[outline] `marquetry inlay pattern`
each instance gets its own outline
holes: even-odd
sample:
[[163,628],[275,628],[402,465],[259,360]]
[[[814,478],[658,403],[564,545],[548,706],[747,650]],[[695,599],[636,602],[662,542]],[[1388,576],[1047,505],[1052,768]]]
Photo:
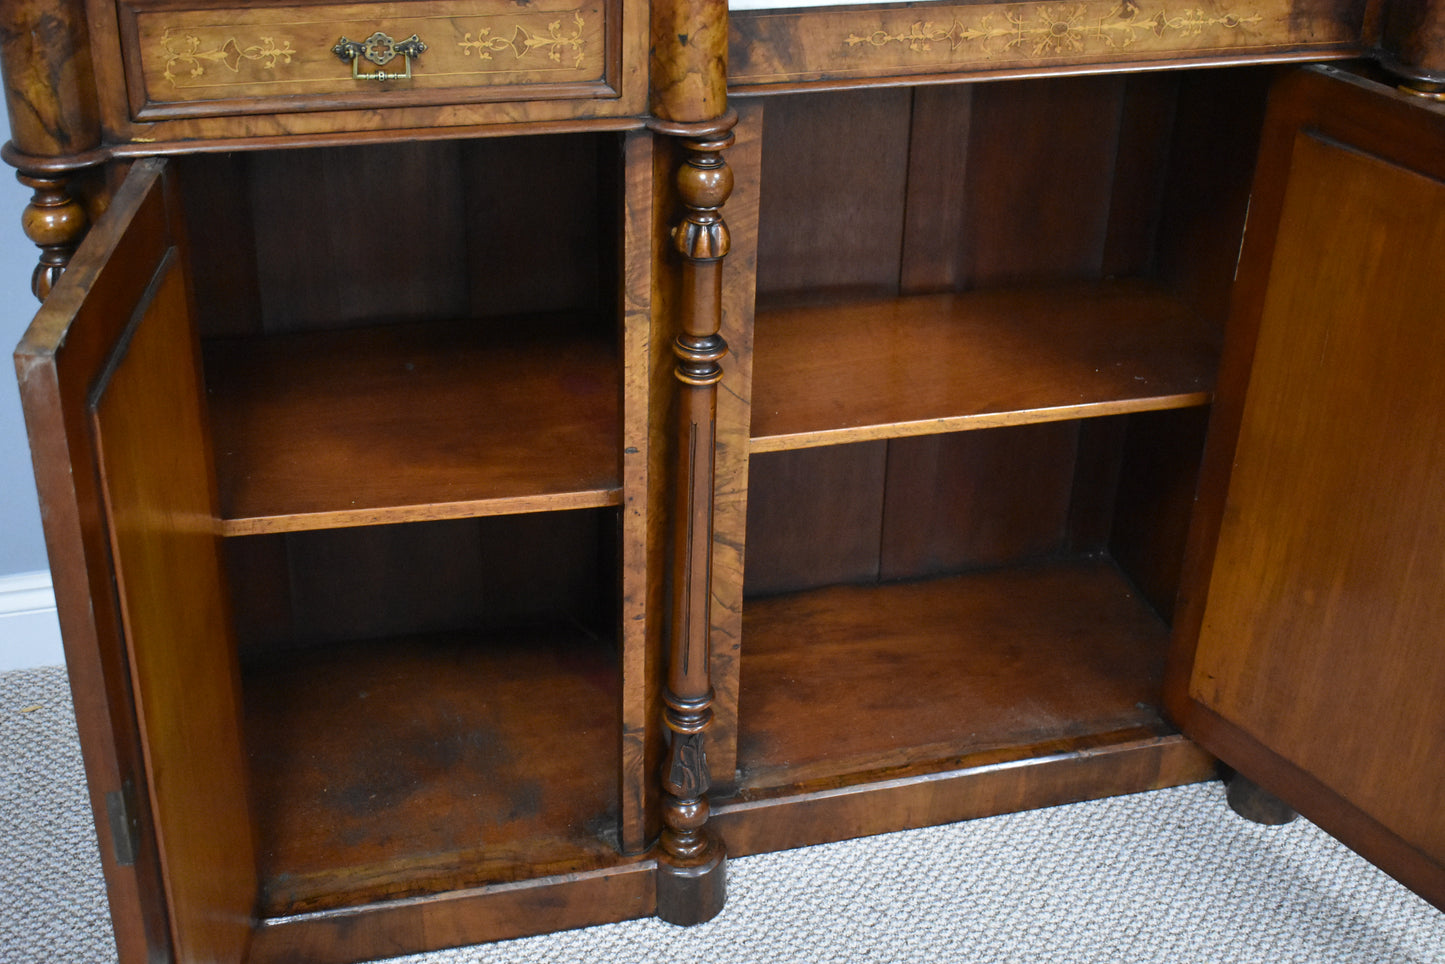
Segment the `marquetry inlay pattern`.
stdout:
[[1252,31],[1266,19],[1258,11],[1213,13],[1197,8],[1171,12],[1164,5],[1152,11],[1129,0],[1104,5],[1084,3],[1042,3],[1011,6],[964,21],[955,16],[950,22],[914,21],[904,31],[881,28],[865,34],[850,32],[843,42],[849,47],[901,45],[916,53],[929,53],[938,45],[953,51],[966,45],[976,45],[985,52],[1021,52],[1037,58],[1132,46],[1145,37],[1163,38],[1170,33],[1197,37],[1209,30]]
[[1149,63],[1166,60],[1284,51],[1351,49],[1358,46],[1358,25],[1343,15],[1299,18],[1289,0],[1040,0],[1010,3],[926,3],[799,10],[738,11],[731,19],[729,86],[734,89],[826,81],[1095,64]]
[[[122,0],[121,15],[132,20],[140,58],[126,65],[141,81],[132,96],[145,114],[165,114],[168,105],[185,105],[187,113],[224,113],[226,101],[244,102],[248,109],[284,108],[289,101],[335,96],[396,97],[402,92],[466,88],[495,90],[488,98],[503,99],[506,88],[534,88],[539,85],[591,85],[596,94],[577,86],[568,96],[610,95],[608,21],[616,0],[535,0],[522,6],[509,0],[432,0],[426,4],[393,2],[187,9],[141,5]],[[347,56],[348,44],[359,46],[377,37],[394,38],[398,54],[413,36],[420,47],[411,51],[405,70],[367,68],[360,56]]]
[[194,80],[205,77],[208,66],[223,66],[233,74],[239,74],[243,62],[251,62],[263,70],[274,70],[278,64],[289,64],[296,52],[289,39],[278,39],[271,36],[260,37],[251,42],[240,41],[233,35],[217,43],[213,38],[209,43],[197,34],[185,32],[178,33],[168,29],[163,35],[161,43],[166,58],[162,75],[174,88],[180,80]]
[[521,25],[514,26],[509,39],[504,32],[493,36],[490,28],[481,28],[474,39],[469,31],[458,44],[466,55],[475,53],[479,60],[491,60],[493,52],[511,52],[518,60],[535,51],[544,53],[550,61],[561,63],[564,55],[573,56],[573,66],[583,66],[586,42],[585,34],[586,24],[580,10],[574,10],[568,27],[564,29],[562,20],[554,20],[547,24],[545,32],[529,32]]

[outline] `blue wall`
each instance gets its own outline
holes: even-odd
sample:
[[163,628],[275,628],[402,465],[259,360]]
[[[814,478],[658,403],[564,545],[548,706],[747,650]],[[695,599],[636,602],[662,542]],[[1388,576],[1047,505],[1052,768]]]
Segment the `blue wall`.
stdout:
[[[31,193],[15,180],[11,168],[0,163],[0,345],[3,349],[3,372],[0,376],[0,576],[47,568],[38,505],[11,354],[39,304],[30,293],[29,280],[38,251],[25,237],[20,226],[20,216]],[[9,139],[8,123],[0,110],[0,143]]]

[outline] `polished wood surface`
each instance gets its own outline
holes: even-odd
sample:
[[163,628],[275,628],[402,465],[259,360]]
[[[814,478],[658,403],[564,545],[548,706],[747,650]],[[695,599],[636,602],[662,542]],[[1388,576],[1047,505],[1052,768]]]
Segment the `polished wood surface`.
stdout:
[[[504,86],[442,80],[447,90],[417,90],[431,82],[417,79],[429,70],[425,52],[414,66],[412,81],[352,81],[350,67],[330,52],[346,29],[339,27],[318,53],[291,40],[296,53],[267,70],[262,52],[267,35],[278,46],[292,37],[278,30],[221,30],[239,23],[234,16],[265,19],[266,9],[252,5],[213,3],[139,3],[92,7],[87,18],[102,120],[111,144],[169,145],[190,153],[203,141],[298,143],[300,138],[342,135],[408,140],[418,133],[479,132],[602,121],[615,129],[636,127],[647,108],[648,4],[630,2],[553,4],[551,17],[529,16],[529,7],[510,6],[503,17],[495,7],[479,15],[446,19],[447,39],[427,42],[464,70],[511,65],[500,77]],[[183,55],[170,72],[182,82],[217,77],[247,85],[244,98],[221,96],[225,113],[208,112],[206,103],[178,102],[163,72],[172,55],[165,46],[142,58],[142,31],[164,38],[166,17],[190,15],[190,29],[171,33],[171,47]],[[331,5],[349,23],[362,29],[381,18],[398,25],[458,8],[440,0]],[[304,60],[333,71],[344,91],[306,97],[277,96],[275,81]],[[190,37],[197,38],[194,53],[205,71],[200,78],[189,78]],[[581,51],[570,40],[578,32],[571,10],[584,13]],[[578,52],[584,56],[583,84],[571,83],[580,73],[574,66]],[[536,85],[517,82],[531,66]],[[534,42],[530,48],[514,28],[521,27]],[[466,47],[468,31],[474,44],[484,40],[488,48]],[[172,104],[147,105],[147,94]],[[603,24],[587,15],[601,9]],[[292,4],[292,9],[307,10],[315,4]],[[490,53],[491,61],[478,61],[478,53]],[[376,27],[351,40],[365,40]],[[561,74],[564,83],[544,82]],[[399,72],[399,60],[385,69]]]
[[713,500],[717,394],[728,346],[721,334],[724,265],[731,246],[730,232],[720,212],[735,182],[723,152],[732,145],[735,114],[687,130],[669,129],[682,138],[683,159],[675,183],[682,216],[672,234],[679,263],[677,303],[678,331],[672,343],[678,394],[676,413],[677,474],[674,482],[671,616],[662,719],[668,731],[668,751],[660,774],[662,827],[658,843],[657,911],[660,918],[675,924],[696,924],[713,918],[722,910],[726,892],[725,844],[706,828],[712,779],[707,754],[714,691],[711,679],[711,572],[713,553]]
[[1088,0],[1065,6],[1045,2],[961,4],[948,3],[852,5],[820,9],[738,11],[733,14],[728,79],[730,90],[794,90],[820,86],[854,86],[944,77],[1037,75],[1057,68],[1115,70],[1121,65],[1211,64],[1232,60],[1317,59],[1358,55],[1363,49],[1361,5],[1311,1],[1306,12],[1282,0],[1253,4],[1215,3],[1188,11],[1159,4]]
[[1382,65],[1403,77],[1409,85],[1424,92],[1438,94],[1445,89],[1445,4],[1437,0],[1397,0],[1384,5],[1380,41]]
[[[83,734],[109,720],[115,762],[88,753],[89,775],[115,910],[128,917],[117,930],[119,948],[138,958],[172,950],[183,959],[240,961],[249,938],[256,884],[251,823],[240,739],[237,676],[221,567],[215,488],[195,338],[173,197],[167,197],[163,163],[149,162],[121,190],[105,231],[97,231],[16,354],[32,417],[58,414],[73,446],[71,464],[92,464],[93,502],[78,520],[80,533],[66,532],[53,520],[47,538],[58,552],[57,587],[77,668],[77,715]],[[164,910],[163,924],[129,902]],[[28,394],[48,381],[53,390],[47,399]],[[121,799],[135,825],[126,828]],[[90,665],[105,675],[87,678]],[[99,653],[76,650],[87,643]]]
[[1445,805],[1445,784],[1437,763],[1445,749],[1445,674],[1438,657],[1441,571],[1434,532],[1440,527],[1440,387],[1432,365],[1440,334],[1430,320],[1442,298],[1435,266],[1445,249],[1445,114],[1399,93],[1342,75],[1315,71],[1292,79],[1273,104],[1241,267],[1237,338],[1228,349],[1218,428],[1208,456],[1186,614],[1181,621],[1177,685],[1170,702],[1190,731],[1233,766],[1436,902],[1445,901],[1445,840],[1438,817]]
[[926,581],[838,587],[750,600],[745,610],[739,745],[740,786],[746,789],[838,786],[875,778],[944,769],[976,754],[991,754],[994,763],[1049,752],[1071,739],[1161,726],[1156,704],[1168,630],[1110,564],[1086,561],[1034,565]]
[[93,422],[139,724],[145,736],[149,778],[177,954],[182,959],[235,960],[248,941],[256,879],[250,809],[242,760],[238,677],[216,528],[215,487],[197,359],[198,349],[182,267],[172,258],[163,263],[112,368],[94,389]]
[[346,643],[260,660],[245,667],[244,691],[262,882],[261,915],[267,918],[590,870],[617,865],[618,678],[616,642],[560,626],[483,635],[463,633]]
[[[826,444],[1207,404],[1216,350],[1211,330],[1159,287],[1121,283],[977,292],[778,309],[760,313],[755,341],[752,447],[757,452]],[[812,347],[827,343],[826,353]]]
[[0,53],[13,149],[28,156],[51,157],[82,153],[98,147],[102,137],[83,0],[19,0],[6,3],[0,13]]
[[[620,436],[622,501],[617,551],[621,576],[621,597],[617,620],[621,644],[621,684],[620,849],[629,855],[647,851],[656,834],[658,793],[653,775],[658,771],[661,741],[656,668],[662,654],[665,619],[664,582],[668,565],[666,522],[665,473],[652,474],[668,457],[669,432],[653,419],[660,383],[671,389],[664,365],[656,363],[650,350],[667,321],[654,312],[652,282],[653,227],[657,218],[653,191],[654,139],[643,131],[624,137],[613,177],[623,181],[617,270],[621,295],[622,427]],[[548,564],[555,566],[569,561],[565,552]],[[594,561],[588,568],[594,573],[607,569]]]
[[467,323],[388,327],[210,343],[207,381],[217,445],[224,529],[230,535],[619,504],[620,500],[618,365],[614,338],[584,334],[579,338],[527,336],[526,330],[549,327],[546,321],[518,319],[516,337],[499,337]]
[[727,112],[728,10],[726,0],[655,0],[651,5],[651,113],[662,121],[686,124],[711,122]]
[[748,414],[751,393],[753,321],[758,253],[758,211],[760,184],[762,106],[754,101],[740,104],[735,144],[728,151],[728,163],[735,173],[735,187],[725,207],[732,241],[723,293],[723,316],[720,331],[730,347],[727,370],[718,395],[713,499],[714,515],[710,667],[715,696],[709,761],[715,785],[724,789],[732,785],[736,767],[737,681],[741,644],[746,520],[749,504]]
[[[274,6],[157,3],[152,0],[128,0],[117,5],[133,117],[139,120],[214,115],[512,100],[614,98],[618,93],[618,45],[608,43],[607,34],[618,31],[621,0],[538,0],[520,5],[500,0],[322,4]],[[362,45],[378,32],[391,39],[372,61],[363,54],[354,64],[333,50],[343,37]],[[421,52],[408,63],[397,47],[415,36],[421,41]],[[394,78],[378,81],[379,72]]]
[[343,964],[374,959],[376,954],[406,954],[530,936],[540,932],[584,927],[651,915],[655,904],[655,865],[653,859],[638,857],[598,870],[538,878],[522,886],[499,884],[433,897],[399,901],[349,912],[342,910],[263,920],[258,924],[248,960],[249,964]]
[[[721,0],[579,0],[578,4],[185,0],[16,0],[0,45],[17,142],[4,151],[35,192],[26,227],[44,251],[39,288],[54,284],[87,220],[100,240],[20,355],[57,583],[122,960],[348,961],[656,913],[680,924],[710,918],[724,902],[724,857],[1206,778],[1214,763],[1155,709],[1164,694],[1188,732],[1437,901],[1439,781],[1403,794],[1380,771],[1426,773],[1439,742],[1358,701],[1315,730],[1289,688],[1332,684],[1327,659],[1409,701],[1440,681],[1409,644],[1378,668],[1300,635],[1267,657],[1222,626],[1247,591],[1284,593],[1261,619],[1309,623],[1300,585],[1336,563],[1433,575],[1400,518],[1432,526],[1429,510],[1394,507],[1380,536],[1347,499],[1322,521],[1309,512],[1367,487],[1299,476],[1309,457],[1239,481],[1278,514],[1303,506],[1279,540],[1230,539],[1246,512],[1224,511],[1234,428],[1245,425],[1245,455],[1276,434],[1333,453],[1322,410],[1406,502],[1430,503],[1433,389],[1415,387],[1432,346],[1434,221],[1404,247],[1358,225],[1438,212],[1441,143],[1419,132],[1428,97],[1320,113],[1288,210],[1298,236],[1274,246],[1290,140],[1266,129],[1263,174],[1238,284],[1235,272],[1269,69],[1132,72],[1135,68],[1262,63],[1356,54],[1379,39],[1429,87],[1438,3],[1321,1],[1180,11],[1124,4],[906,4],[729,14]],[[1224,378],[1213,376],[1229,304],[1297,297],[1328,323],[1332,310],[1380,320],[1360,341],[1314,345],[1312,322],[1260,357],[1264,379],[1339,349],[1389,385],[1350,405],[1355,381],[1311,374],[1284,417],[1245,418],[1254,322],[1233,317]],[[134,209],[161,240],[142,250],[119,244],[104,210],[127,156],[186,153],[166,198]],[[427,42],[408,79],[356,80],[330,47],[380,30]],[[1387,652],[1398,622],[1440,617],[1423,590],[1389,607],[1335,607],[1319,636],[1363,634]],[[1298,280],[1315,261],[1303,237],[1335,233],[1330,276],[1408,292],[1394,301],[1307,283],[1266,296],[1262,258]],[[1205,624],[1193,701],[1186,672],[1163,679],[1164,639],[1177,609],[1183,639]],[[1395,754],[1375,755],[1350,719],[1382,720]],[[1254,566],[1300,538],[1302,565]],[[1182,534],[1193,523],[1196,547],[1181,575]],[[1216,466],[1196,474],[1207,427]],[[235,721],[238,660],[248,720]],[[986,75],[999,83],[905,85]],[[1317,766],[1327,738],[1348,749]]]
[[1204,781],[1215,776],[1215,760],[1187,739],[1146,728],[1130,733],[1113,733],[1097,741],[1079,739],[1053,749],[1037,744],[1038,757],[1001,763],[989,762],[987,753],[978,762],[951,769],[829,789],[749,793],[719,801],[714,820],[737,857],[988,816]]

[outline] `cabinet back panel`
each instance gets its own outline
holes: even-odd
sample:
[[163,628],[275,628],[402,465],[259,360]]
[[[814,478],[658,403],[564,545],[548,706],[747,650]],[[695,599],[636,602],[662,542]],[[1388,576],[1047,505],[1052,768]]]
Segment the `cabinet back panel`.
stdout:
[[1172,611],[1208,409],[1186,409],[754,454],[750,461],[745,594],[756,597],[836,585],[912,580],[1073,557],[1111,554],[1153,607],[1167,617]]
[[616,576],[615,511],[587,510],[402,525],[364,527],[236,538],[226,542],[242,649],[253,652],[336,641],[468,629],[488,630],[538,624],[581,623],[611,638]]
[[567,135],[278,151],[182,159],[188,228],[196,246],[196,284],[204,336],[337,328],[383,322],[435,320],[609,307],[615,303],[616,139],[610,135]]
[[758,295],[764,303],[1153,275],[1163,268],[1213,309],[1230,277],[1220,269],[1236,255],[1266,75],[1257,70],[1098,76],[781,96],[765,98],[758,271]]
[[908,161],[911,93],[896,89],[768,98],[764,112],[757,287],[760,296],[832,290],[877,294],[897,293]]
[[969,212],[959,254],[969,267],[964,273],[973,286],[1097,277],[1105,244],[1125,82],[1118,76],[1016,82],[984,85],[975,93],[966,198]]
[[745,593],[763,595],[838,583],[872,582],[878,578],[884,504],[884,486],[889,442],[878,441],[755,455],[750,459],[747,520],[748,552],[744,571]]
[[1158,251],[1158,275],[1175,287],[1200,313],[1223,330],[1239,252],[1268,84],[1274,71],[1259,69],[1239,69],[1182,73],[1171,154],[1171,167],[1164,197]]
[[1184,549],[1193,508],[1210,409],[1196,408],[1134,415],[1128,420],[1109,548],[1113,557],[1153,607],[1167,620],[1172,620],[1182,570]]
[[880,577],[886,581],[1004,565],[1020,560],[1045,557],[1058,550],[1068,516],[1079,432],[1076,422],[1055,422],[1000,431],[981,431],[896,439],[889,441]]
[[251,160],[250,192],[264,331],[273,332],[335,327],[398,318],[420,319],[462,315],[466,307],[463,268],[465,251],[464,212],[458,202],[462,192],[457,143],[382,144],[368,147],[260,153]]

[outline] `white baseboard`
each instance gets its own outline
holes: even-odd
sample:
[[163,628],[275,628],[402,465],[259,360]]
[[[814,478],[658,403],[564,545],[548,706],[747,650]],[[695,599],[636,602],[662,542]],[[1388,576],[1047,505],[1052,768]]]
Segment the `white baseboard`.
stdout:
[[0,671],[63,664],[64,656],[50,574],[47,570],[0,576]]

